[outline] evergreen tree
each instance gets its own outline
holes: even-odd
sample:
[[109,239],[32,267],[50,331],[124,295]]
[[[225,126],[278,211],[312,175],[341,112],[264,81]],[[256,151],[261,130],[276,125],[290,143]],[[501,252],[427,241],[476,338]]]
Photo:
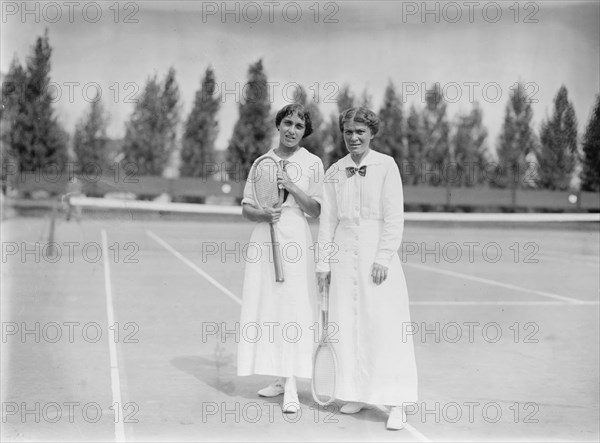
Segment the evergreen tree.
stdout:
[[583,158],[582,181],[582,190],[587,191],[596,192],[600,192],[600,93],[596,98],[596,102],[586,129],[583,139]]
[[364,89],[362,95],[361,94],[360,106],[370,109],[372,108],[372,96],[368,93],[367,89]]
[[500,187],[508,187],[512,189],[529,184],[526,175],[528,168],[526,158],[529,153],[534,152],[537,141],[535,134],[531,126],[533,111],[525,93],[524,85],[519,83],[516,89],[512,91],[506,107],[504,121],[499,139],[497,151],[499,161],[494,184]]
[[405,134],[403,116],[402,100],[396,93],[393,83],[390,81],[385,91],[383,104],[379,112],[379,116],[381,124],[379,132],[374,141],[374,144],[377,150],[393,157],[401,171],[403,162],[406,157],[404,143]]
[[308,99],[305,89],[301,86],[299,86],[295,95],[295,102],[303,105],[309,114],[310,114],[313,128],[313,133],[302,141],[301,144],[304,147],[310,152],[325,160],[325,141],[326,135],[323,127],[324,125],[324,120],[317,104],[314,99]]
[[106,132],[107,120],[101,102],[99,99],[92,101],[89,112],[85,117],[80,120],[76,126],[73,141],[74,152],[77,158],[78,172],[97,170],[105,171],[108,165],[108,140]]
[[458,116],[457,127],[456,131],[452,138],[452,143],[454,156],[456,179],[450,181],[455,186],[464,186],[471,187],[483,183],[485,178],[483,172],[488,160],[488,152],[484,145],[487,135],[487,131],[482,122],[483,113],[479,105],[475,103],[470,113]]
[[179,116],[179,91],[175,79],[175,72],[171,67],[162,85],[155,76],[147,81],[144,91],[136,104],[130,120],[126,125],[126,133],[123,144],[124,166],[129,169],[134,165],[136,175],[161,175],[169,164],[175,145],[177,127]]
[[568,93],[566,87],[562,86],[555,97],[553,115],[542,123],[540,134],[540,148],[537,154],[539,184],[541,188],[564,190],[568,188],[574,168],[577,151],[577,122],[573,105],[568,99]]
[[18,92],[19,96],[11,104],[12,110],[6,113],[10,116],[10,126],[8,138],[10,154],[19,161],[18,167],[20,171],[33,171],[52,166],[62,170],[67,160],[67,150],[68,136],[61,126],[56,118],[52,102],[53,98],[49,89],[51,65],[50,61],[52,52],[47,31],[43,37],[38,37],[26,64],[26,70],[21,69],[17,62],[13,64],[9,75],[19,83],[25,82]]
[[270,148],[272,135],[275,127],[270,117],[270,102],[268,92],[267,77],[264,71],[262,59],[249,67],[248,80],[244,88],[246,92],[240,101],[239,108],[239,118],[234,127],[233,134],[228,147],[228,171],[234,175],[233,180],[245,180],[253,162]]
[[406,134],[407,146],[407,154],[400,170],[403,182],[410,185],[418,185],[422,183],[421,177],[424,166],[424,152],[427,134],[425,132],[422,115],[413,105],[411,105],[407,122]]
[[348,85],[344,85],[338,94],[336,100],[337,101],[338,115],[333,115],[330,120],[329,130],[333,147],[331,152],[329,152],[328,158],[327,167],[347,155],[348,152],[346,148],[344,140],[339,127],[339,114],[346,110],[355,106],[355,98]]
[[453,161],[450,150],[449,135],[450,130],[446,115],[446,103],[442,94],[439,83],[436,83],[433,88],[426,91],[426,102],[423,111],[423,128],[425,139],[423,156],[425,171],[422,171],[422,176],[427,184],[436,186],[445,183],[447,168]]
[[2,165],[2,182],[6,182],[8,173],[13,174],[18,170],[18,158],[15,157],[15,152],[11,149],[13,138],[17,138],[21,135],[15,132],[15,123],[17,118],[22,118],[22,115],[25,111],[24,90],[26,86],[27,78],[27,74],[15,56],[11,63],[8,73],[3,77],[2,88],[2,105],[0,108],[0,158]]
[[161,175],[168,157],[165,153],[166,149],[163,136],[159,133],[160,95],[160,85],[155,75],[147,81],[143,93],[139,97],[129,121],[126,125],[126,132],[123,143],[123,163],[128,168],[134,167],[135,175]]
[[166,149],[169,156],[174,152],[176,148],[177,130],[180,119],[180,92],[176,81],[174,68],[170,68],[164,81],[162,93],[160,97],[161,113],[160,130],[165,136]]
[[[12,61],[7,74],[3,75],[2,90],[2,105],[0,108],[0,118],[7,123],[12,123],[18,114],[25,105],[24,98],[24,92],[27,82],[27,73],[15,56]],[[10,134],[4,131],[0,135],[3,140],[7,140]]]
[[218,123],[217,116],[220,105],[220,94],[216,93],[216,82],[214,71],[207,67],[201,88],[196,93],[194,104],[186,122],[182,143],[180,175],[186,177],[200,177],[205,178],[210,169],[205,166],[214,160],[214,145],[218,132]]

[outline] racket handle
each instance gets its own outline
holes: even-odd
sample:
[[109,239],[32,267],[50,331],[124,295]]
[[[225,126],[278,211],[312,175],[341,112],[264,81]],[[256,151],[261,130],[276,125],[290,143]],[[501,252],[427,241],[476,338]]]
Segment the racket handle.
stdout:
[[325,313],[329,311],[329,287],[328,283],[323,285],[322,296],[322,309]]
[[275,272],[276,282],[284,282],[284,278],[282,262],[278,239],[273,222],[270,225],[271,232],[272,246],[274,264]]

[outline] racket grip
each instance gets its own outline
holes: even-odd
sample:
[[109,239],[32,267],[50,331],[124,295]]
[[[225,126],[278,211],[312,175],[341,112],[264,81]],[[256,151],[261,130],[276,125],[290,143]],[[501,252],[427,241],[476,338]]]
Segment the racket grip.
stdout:
[[273,223],[271,223],[270,226],[271,231],[272,247],[273,257],[275,272],[276,282],[284,282],[284,278],[282,262],[281,254],[279,246],[278,238]]
[[323,286],[322,295],[322,309],[325,313],[329,311],[329,286],[330,285],[326,284]]

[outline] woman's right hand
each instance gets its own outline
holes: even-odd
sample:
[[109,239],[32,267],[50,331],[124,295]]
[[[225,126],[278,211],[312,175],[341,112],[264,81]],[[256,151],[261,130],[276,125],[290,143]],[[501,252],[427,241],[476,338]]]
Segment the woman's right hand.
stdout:
[[269,223],[275,223],[279,221],[280,220],[282,208],[278,207],[279,208],[265,208],[263,209],[262,220]]
[[319,291],[323,291],[324,288],[329,286],[330,282],[330,277],[331,273],[332,272],[329,271],[325,272],[317,272],[317,279],[319,290]]
[[261,223],[261,222],[274,223],[280,220],[281,213],[281,207],[276,209],[270,208],[262,209],[258,207],[248,203],[244,203],[242,206],[242,215],[247,219],[251,221]]

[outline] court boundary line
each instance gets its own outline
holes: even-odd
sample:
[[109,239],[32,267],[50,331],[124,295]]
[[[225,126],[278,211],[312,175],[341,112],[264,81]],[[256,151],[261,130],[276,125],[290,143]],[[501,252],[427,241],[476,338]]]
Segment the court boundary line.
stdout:
[[547,254],[541,254],[538,259],[540,262],[545,260],[550,262],[571,263],[575,260],[577,264],[595,268],[596,270],[600,266],[599,262],[593,260],[574,257],[570,256],[567,258],[558,255],[551,255]]
[[497,286],[518,291],[537,295],[562,301],[568,304],[583,304],[588,303],[587,301],[564,296],[557,294],[522,287],[498,281],[474,276],[457,272],[432,267],[421,264],[409,263],[405,263],[404,265],[428,271],[450,276],[475,281],[481,283]]
[[[405,429],[410,433],[419,441],[425,443],[430,443],[434,441],[427,437],[413,426],[405,422]],[[379,410],[385,413],[389,413],[390,411],[388,407],[380,405],[374,405],[375,409]]]
[[600,258],[598,255],[582,254],[575,254],[553,250],[540,254],[540,256],[549,256],[566,259],[564,256],[567,254],[569,259],[573,259],[597,264],[599,262]]
[[189,267],[209,281],[212,284],[240,305],[242,304],[242,300],[222,285],[215,279],[203,270],[190,260],[180,253],[168,243],[152,231],[150,230],[145,230],[146,234],[152,238],[162,246],[174,255]]
[[[146,230],[145,233],[174,255],[189,267],[198,273],[235,301],[241,305],[242,301],[230,291],[219,283],[212,277],[184,256],[156,234],[150,230]],[[423,434],[415,428],[407,423],[404,428],[417,439],[421,442],[433,442]]]
[[438,301],[432,300],[418,301],[410,302],[410,306],[585,306],[600,305],[600,301],[584,301],[575,303],[560,301],[513,301],[509,300],[487,301]]
[[[110,369],[111,377],[111,384],[113,403],[117,407],[117,411],[112,411],[119,415],[115,423],[115,441],[119,442],[126,441],[124,426],[121,414],[122,401],[121,394],[120,379],[116,343],[111,338],[111,334],[107,334],[109,346]],[[115,320],[112,293],[111,275],[110,271],[107,234],[105,229],[101,230],[104,273],[104,277],[106,301],[108,328],[115,324]]]
[[413,426],[408,423],[405,423],[405,429],[421,442],[429,443],[434,441],[432,440],[427,437]]

